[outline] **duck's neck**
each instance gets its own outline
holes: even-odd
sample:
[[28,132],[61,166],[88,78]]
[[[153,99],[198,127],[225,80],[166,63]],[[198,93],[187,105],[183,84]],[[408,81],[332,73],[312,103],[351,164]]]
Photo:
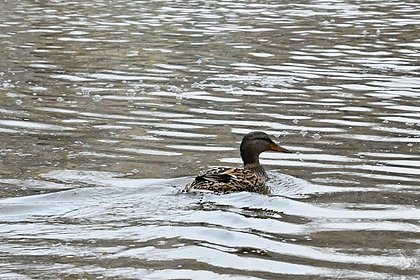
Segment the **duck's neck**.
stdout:
[[259,160],[259,156],[262,151],[258,150],[255,146],[250,146],[249,144],[242,142],[241,144],[240,151],[241,157],[243,161],[245,171],[246,170],[250,170],[258,175],[262,178],[267,178],[267,175],[263,167],[260,163]]
[[258,162],[256,163],[250,163],[244,164],[244,169],[246,170],[250,170],[258,175],[262,176],[263,177],[267,178],[267,174],[265,170],[262,165]]

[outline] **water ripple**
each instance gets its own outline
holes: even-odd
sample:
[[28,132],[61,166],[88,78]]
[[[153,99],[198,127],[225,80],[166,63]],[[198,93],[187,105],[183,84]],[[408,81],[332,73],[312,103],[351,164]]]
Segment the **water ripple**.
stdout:
[[[130,1],[8,1],[0,1],[0,139],[0,237],[1,279],[114,278],[153,279],[279,279],[298,278],[417,279],[419,274],[419,173],[420,79],[418,26],[420,10],[417,1],[291,1]],[[241,166],[239,147],[243,135],[256,130],[266,131],[277,143],[295,152],[290,154],[262,153],[261,162],[268,171],[271,195],[243,194],[180,193],[184,186],[204,169],[218,165]]]

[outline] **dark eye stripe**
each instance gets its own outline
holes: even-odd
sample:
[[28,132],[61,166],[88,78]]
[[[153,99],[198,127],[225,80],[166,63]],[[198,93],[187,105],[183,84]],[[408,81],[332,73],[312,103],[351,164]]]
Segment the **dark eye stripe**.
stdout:
[[262,138],[255,138],[255,140],[260,140],[272,142],[273,141],[269,138],[264,138],[260,137]]

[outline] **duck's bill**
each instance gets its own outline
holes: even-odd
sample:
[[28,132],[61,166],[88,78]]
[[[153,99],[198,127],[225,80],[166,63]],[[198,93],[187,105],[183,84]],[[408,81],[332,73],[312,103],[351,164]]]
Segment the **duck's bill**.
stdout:
[[273,151],[287,153],[293,153],[293,152],[285,148],[281,147],[276,144],[272,145],[270,150]]

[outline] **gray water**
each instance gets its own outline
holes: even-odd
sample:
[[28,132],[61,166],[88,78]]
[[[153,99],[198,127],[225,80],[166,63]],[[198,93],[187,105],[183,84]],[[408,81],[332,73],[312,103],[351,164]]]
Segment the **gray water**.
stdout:
[[[0,0],[0,279],[404,279],[418,279],[420,275],[420,98],[420,4],[416,1],[245,1],[30,1]],[[270,171],[272,195],[245,193],[218,194],[206,193],[179,194],[180,189],[200,171],[213,166],[240,166],[238,147],[243,135],[254,130],[263,130],[295,154],[263,153],[261,163]]]

